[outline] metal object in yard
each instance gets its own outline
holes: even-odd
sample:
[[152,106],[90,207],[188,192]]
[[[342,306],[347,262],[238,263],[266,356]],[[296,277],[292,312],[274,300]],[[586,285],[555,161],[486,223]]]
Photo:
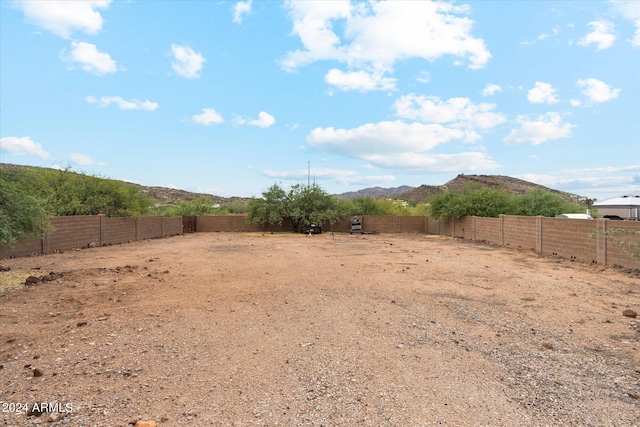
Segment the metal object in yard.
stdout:
[[354,216],[351,220],[350,231],[352,235],[354,231],[360,233],[364,232],[363,231],[362,228],[362,224],[359,218]]

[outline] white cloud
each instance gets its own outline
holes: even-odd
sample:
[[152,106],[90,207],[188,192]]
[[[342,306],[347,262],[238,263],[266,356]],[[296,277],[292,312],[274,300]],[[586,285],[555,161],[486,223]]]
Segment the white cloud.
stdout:
[[49,159],[51,158],[50,154],[45,151],[40,144],[32,140],[29,136],[21,137],[15,137],[12,136],[8,137],[4,137],[0,138],[0,151],[3,151],[12,155],[25,155],[34,156],[43,159]]
[[537,36],[535,40],[533,41],[525,41],[520,44],[525,45],[533,45],[540,41],[557,36],[561,31],[561,27],[555,26],[550,33],[543,33]]
[[341,90],[345,91],[354,90],[365,92],[376,90],[395,90],[397,79],[386,77],[381,73],[371,73],[364,71],[346,72],[333,68],[325,75],[325,81],[329,84],[336,87]]
[[508,144],[517,143],[529,143],[533,145],[538,145],[549,140],[555,140],[572,136],[572,129],[575,125],[568,123],[563,123],[562,118],[559,113],[554,112],[550,112],[539,116],[531,121],[528,116],[518,116],[517,121],[520,127],[512,130],[510,134],[504,138],[504,142]]
[[531,173],[516,175],[517,178],[587,197],[592,197],[601,200],[626,194],[630,191],[640,191],[637,179],[640,173],[640,165],[636,165],[575,168],[557,171],[547,174],[535,174]]
[[615,90],[605,83],[595,78],[589,78],[587,79],[581,79],[577,81],[577,85],[583,89],[582,93],[589,98],[591,102],[602,103],[617,98],[621,90],[617,88]]
[[636,47],[640,47],[640,2],[636,1],[618,0],[611,0],[609,3],[613,5],[613,9],[615,13],[632,22],[636,29],[630,41],[631,45]]
[[95,162],[90,156],[82,154],[76,153],[72,153],[69,157],[69,161],[74,164],[82,166],[95,165],[95,164],[104,165],[104,163],[100,162]]
[[116,63],[107,53],[101,52],[97,49],[96,45],[84,42],[77,42],[75,41],[71,43],[71,51],[68,53],[64,50],[61,55],[61,59],[68,62],[79,63],[81,68],[85,71],[94,74],[102,76],[103,75],[114,73],[118,70]]
[[238,24],[242,24],[243,16],[251,12],[252,0],[248,0],[246,1],[240,1],[235,4],[233,10],[233,22]]
[[89,34],[96,34],[100,32],[104,21],[97,9],[107,9],[112,0],[81,0],[67,1],[49,0],[43,1],[19,0],[14,3],[16,7],[22,10],[28,21],[55,34],[60,37],[67,39],[71,38],[72,32],[79,31]]
[[429,83],[431,79],[430,73],[426,71],[423,71],[419,73],[419,74],[416,78],[417,81],[421,83]]
[[417,152],[428,151],[441,144],[457,139],[465,138],[466,134],[463,130],[447,128],[438,124],[406,123],[400,120],[366,124],[352,129],[316,128],[307,136],[307,142],[309,146],[326,151],[342,154],[350,157],[359,158],[367,153],[388,154],[406,152]]
[[483,90],[482,93],[483,96],[492,96],[496,93],[502,91],[502,89],[499,85],[491,83],[488,83]]
[[258,115],[258,119],[252,120],[248,122],[250,125],[257,126],[262,128],[266,128],[272,126],[276,121],[274,117],[268,113],[264,112],[260,112]]
[[211,108],[203,108],[201,114],[192,115],[191,120],[196,123],[203,125],[209,125],[213,123],[221,123],[224,121],[221,115],[215,110]]
[[466,171],[471,171],[492,170],[499,169],[501,166],[490,158],[485,153],[479,152],[462,152],[450,154],[412,153],[398,153],[393,155],[385,156],[374,154],[370,154],[363,157],[377,167],[395,170],[402,170],[407,172],[426,173],[444,173]]
[[206,60],[200,53],[196,53],[193,49],[188,46],[184,46],[173,44],[171,46],[173,58],[172,69],[177,72],[180,76],[191,79],[196,79],[200,77],[200,73]]
[[587,47],[595,43],[597,52],[611,47],[616,39],[614,24],[608,21],[599,20],[601,21],[592,21],[587,25],[594,30],[578,41],[578,45]]
[[[293,34],[299,37],[304,48],[288,52],[280,64],[284,70],[291,71],[316,61],[335,60],[348,64],[350,74],[363,70],[372,75],[381,75],[392,72],[395,62],[411,58],[421,58],[432,62],[448,54],[466,61],[470,68],[483,68],[491,56],[482,39],[473,37],[471,33],[473,21],[465,16],[469,11],[469,6],[459,6],[443,2],[380,2],[290,1],[286,3],[293,26]],[[336,28],[343,29],[339,35]],[[362,86],[356,86],[357,90],[362,90]]]
[[122,110],[133,110],[154,111],[158,108],[159,104],[148,100],[142,101],[135,99],[128,101],[119,96],[105,96],[98,98],[91,96],[86,97],[86,102],[93,104],[97,104],[102,107],[107,107],[112,104],[116,104]]
[[492,112],[495,108],[495,104],[483,103],[475,104],[468,98],[451,98],[445,101],[435,96],[419,96],[411,94],[401,97],[396,100],[393,106],[398,117],[430,123],[450,123],[455,127],[471,129],[488,129],[507,121],[503,114]]
[[531,103],[543,103],[552,104],[560,102],[556,97],[556,90],[551,84],[542,82],[536,82],[534,87],[528,91],[527,98]]
[[316,128],[307,137],[307,143],[311,148],[369,162],[379,168],[417,172],[436,172],[460,170],[478,170],[494,169],[500,166],[481,152],[466,152],[451,154],[433,154],[428,152],[436,147],[455,140],[462,140],[468,137],[468,131],[448,128],[438,124],[406,123],[400,120],[366,124],[356,128],[350,129]]

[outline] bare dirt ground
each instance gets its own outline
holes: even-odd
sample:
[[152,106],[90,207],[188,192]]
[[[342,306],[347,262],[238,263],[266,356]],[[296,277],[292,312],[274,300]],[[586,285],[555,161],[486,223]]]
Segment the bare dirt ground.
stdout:
[[[323,235],[203,233],[31,258],[1,260],[0,265],[12,269],[0,275],[0,385],[0,425],[124,426],[149,419],[161,426],[437,426],[636,426],[640,425],[640,320],[623,315],[624,310],[640,311],[640,279],[629,272],[537,256],[529,253],[426,235]],[[25,287],[11,287],[30,275],[50,279]]]

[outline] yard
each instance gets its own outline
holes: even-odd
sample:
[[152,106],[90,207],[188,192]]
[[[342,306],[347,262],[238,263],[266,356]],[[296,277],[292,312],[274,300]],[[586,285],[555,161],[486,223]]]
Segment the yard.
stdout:
[[[351,235],[347,233],[312,235],[245,233],[196,233],[176,237],[27,258],[0,260],[0,290],[0,425],[126,426],[140,420],[153,420],[160,426],[275,426],[437,426],[506,426],[523,425],[640,426],[640,320],[631,316],[640,309],[640,279],[632,272],[538,256],[532,253],[420,234]],[[27,275],[36,277],[38,283],[23,287]]]

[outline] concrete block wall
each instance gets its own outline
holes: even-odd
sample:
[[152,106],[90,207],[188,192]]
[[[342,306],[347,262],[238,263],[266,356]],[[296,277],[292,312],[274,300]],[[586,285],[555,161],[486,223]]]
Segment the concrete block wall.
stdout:
[[77,248],[87,248],[92,243],[96,246],[101,245],[101,228],[103,227],[102,220],[105,217],[99,216],[75,216],[71,217],[60,217],[52,218],[51,222],[55,229],[53,233],[44,237],[42,253],[50,253]]
[[182,217],[162,217],[162,235],[159,237],[165,237],[177,235],[182,234],[182,228],[183,226]]
[[589,234],[595,230],[597,226],[597,222],[593,220],[583,219],[541,218],[542,238],[540,253],[547,255],[552,255],[587,263],[598,263],[597,248],[598,243],[597,239],[589,237]]
[[538,217],[516,216],[511,216],[501,215],[499,219],[502,221],[502,240],[501,245],[514,248],[536,251],[537,246],[537,235],[536,222]]
[[[488,242],[500,246],[529,251],[550,256],[555,256],[587,263],[596,263],[602,265],[617,265],[627,268],[640,268],[640,259],[631,257],[628,247],[622,249],[616,240],[640,244],[640,222],[628,221],[613,221],[604,219],[590,220],[558,218],[512,216],[502,215],[498,218],[465,217],[460,219],[438,220],[429,219],[427,227],[428,233]],[[624,233],[605,238],[603,233],[619,227],[638,234]],[[596,238],[589,235],[597,230],[601,233]]]
[[[136,218],[104,218],[105,228],[104,238],[102,244],[105,245],[110,245],[131,242],[137,240]],[[97,244],[101,244],[98,241]]]
[[93,216],[79,216],[57,217],[50,219],[55,231],[42,238],[29,239],[18,243],[13,247],[0,246],[0,258],[18,257],[45,254],[76,249],[122,243],[139,240],[163,237],[182,234],[182,217],[165,218],[160,216],[132,218],[106,218],[103,214]]
[[[622,242],[628,242],[640,244],[640,221],[615,221],[599,219],[596,222],[605,222],[598,228],[603,232],[611,231],[613,229],[626,229],[637,234],[625,233],[612,235],[605,239],[601,237],[596,238],[599,244],[599,258],[598,263],[602,263],[610,265],[618,265],[629,268],[635,268],[640,269],[640,258],[631,259],[628,247],[624,250],[616,240],[617,238]],[[600,246],[604,246],[604,250],[600,250]]]
[[475,217],[475,235],[474,240],[490,242],[493,243],[498,244],[500,240],[500,236],[501,222],[500,218],[495,218]]
[[142,240],[157,237],[163,237],[163,232],[162,227],[163,217],[159,216],[152,216],[150,217],[140,217],[138,220],[138,239]]

